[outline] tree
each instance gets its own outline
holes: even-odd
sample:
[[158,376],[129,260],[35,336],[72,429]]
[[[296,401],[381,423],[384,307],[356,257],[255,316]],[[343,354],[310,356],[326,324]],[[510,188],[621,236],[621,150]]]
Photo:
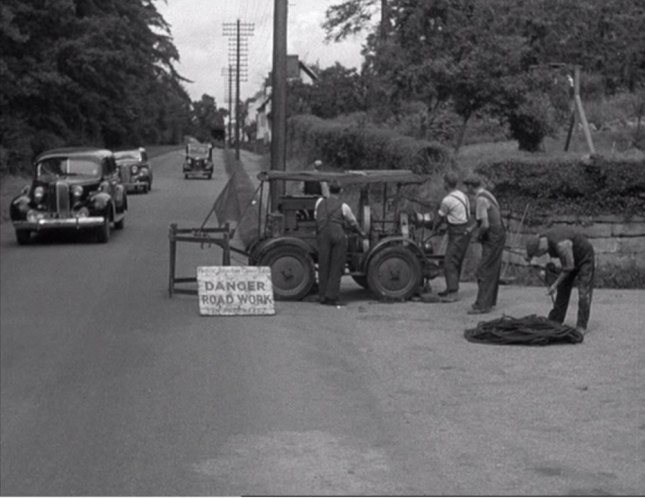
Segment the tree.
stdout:
[[323,25],[328,40],[340,41],[350,35],[359,33],[369,27],[372,17],[375,13],[376,9],[377,0],[347,0],[340,4],[334,5],[328,8],[325,15],[326,19]]
[[389,0],[389,35],[384,41],[370,21],[376,10],[376,2],[371,0],[349,0],[328,9],[324,26],[329,39],[339,39],[362,30],[372,30],[364,49],[365,61],[361,74],[369,83],[369,99],[395,115],[409,101],[425,102],[430,116],[449,103],[462,119],[462,127],[455,145],[460,147],[469,118],[478,113],[490,113],[514,124],[510,130],[517,135],[524,126],[532,137],[536,129],[546,132],[553,129],[554,123],[546,123],[545,118],[557,121],[561,115],[561,89],[552,77],[550,86],[533,82],[535,67],[552,62],[579,64],[588,71],[602,76],[606,93],[621,88],[633,89],[645,84],[645,4],[640,0],[450,0]]
[[324,69],[314,67],[319,78],[310,85],[298,80],[290,82],[288,95],[289,103],[288,107],[291,115],[295,114],[310,113],[322,118],[331,118],[339,115],[366,110],[366,87],[364,79],[354,68],[346,68],[339,63]]
[[200,100],[192,102],[192,128],[191,133],[199,140],[203,142],[207,142],[212,140],[216,130],[223,130],[225,127],[224,118],[228,112],[222,108],[218,109],[216,103],[215,98],[207,94],[203,94]]
[[[4,151],[2,169],[15,168],[28,163],[33,155],[51,146],[79,144],[114,147],[155,143],[165,137],[178,135],[176,127],[187,127],[189,99],[174,68],[179,56],[173,44],[168,26],[157,11],[152,0],[42,0],[30,2],[5,0],[0,8],[0,43],[4,50],[0,63],[3,73],[3,83],[0,95],[0,145]],[[159,129],[159,124],[171,126],[176,130]]]

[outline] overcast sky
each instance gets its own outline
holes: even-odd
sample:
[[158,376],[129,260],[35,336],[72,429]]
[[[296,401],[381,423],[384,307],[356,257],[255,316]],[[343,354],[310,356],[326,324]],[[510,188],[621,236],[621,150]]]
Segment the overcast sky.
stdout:
[[[180,74],[194,82],[184,84],[192,100],[199,100],[204,93],[214,96],[219,107],[226,107],[226,88],[228,80],[221,72],[228,64],[228,38],[223,35],[223,23],[235,23],[239,18],[242,23],[252,23],[254,27],[253,35],[248,38],[249,61],[248,66],[248,82],[241,84],[241,100],[256,94],[271,68],[273,37],[273,0],[166,0],[159,0],[156,4],[158,10],[170,25],[175,45],[180,52],[180,63],[178,67]],[[324,32],[321,26],[327,7],[341,2],[341,0],[290,0],[288,10],[288,54],[298,54],[301,60],[310,64],[319,63],[322,68],[333,65],[336,61],[347,67],[360,67],[362,59],[360,53],[364,38],[358,37],[339,43],[324,43]]]

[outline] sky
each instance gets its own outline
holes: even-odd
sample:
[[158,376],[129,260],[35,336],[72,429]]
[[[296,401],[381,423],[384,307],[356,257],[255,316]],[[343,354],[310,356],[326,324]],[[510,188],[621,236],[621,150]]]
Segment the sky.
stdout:
[[[199,100],[203,94],[214,96],[218,107],[226,107],[228,78],[224,73],[229,62],[229,38],[224,35],[223,23],[236,23],[237,19],[244,23],[253,23],[253,35],[248,37],[248,81],[241,83],[240,98],[244,100],[258,92],[272,67],[273,24],[273,0],[158,0],[155,7],[170,25],[174,43],[180,53],[180,61],[177,66],[178,72],[193,83],[184,83],[192,101]],[[339,3],[343,0],[289,0],[288,16],[287,51],[289,55],[298,55],[300,60],[309,64],[318,63],[322,69],[331,66],[337,62],[348,68],[354,67],[359,68],[362,62],[361,49],[365,39],[361,34],[339,43],[324,41],[325,33],[321,26],[324,21],[326,8]]]

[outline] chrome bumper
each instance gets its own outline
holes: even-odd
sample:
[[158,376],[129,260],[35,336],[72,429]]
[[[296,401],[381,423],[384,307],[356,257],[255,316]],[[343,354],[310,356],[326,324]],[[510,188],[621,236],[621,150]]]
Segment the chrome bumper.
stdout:
[[79,217],[55,219],[53,218],[41,219],[34,221],[13,221],[14,229],[29,230],[35,230],[33,231],[61,228],[74,228],[78,229],[92,227],[98,227],[103,225],[105,221],[104,216],[95,216],[91,217]]
[[150,181],[146,180],[137,180],[133,182],[124,183],[125,188],[129,191],[132,190],[137,190],[148,185]]

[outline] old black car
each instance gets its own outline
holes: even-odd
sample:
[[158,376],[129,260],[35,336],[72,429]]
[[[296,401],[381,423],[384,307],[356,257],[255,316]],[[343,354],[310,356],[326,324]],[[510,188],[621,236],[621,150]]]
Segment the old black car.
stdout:
[[128,192],[134,191],[146,193],[150,191],[152,187],[153,175],[152,168],[147,156],[145,148],[141,147],[136,149],[115,151],[114,155],[119,169],[122,182]]
[[213,173],[212,150],[212,144],[196,143],[187,143],[185,151],[185,159],[183,165],[183,171],[185,179],[195,176],[204,177],[211,179]]
[[32,184],[24,188],[21,194],[11,201],[10,214],[19,244],[25,244],[29,242],[33,233],[60,229],[93,230],[99,242],[108,242],[112,223],[117,230],[123,228],[127,209],[127,198],[125,188],[121,182],[118,169],[112,152],[104,149],[88,148],[62,148],[48,151],[37,157],[34,166],[34,178]]

